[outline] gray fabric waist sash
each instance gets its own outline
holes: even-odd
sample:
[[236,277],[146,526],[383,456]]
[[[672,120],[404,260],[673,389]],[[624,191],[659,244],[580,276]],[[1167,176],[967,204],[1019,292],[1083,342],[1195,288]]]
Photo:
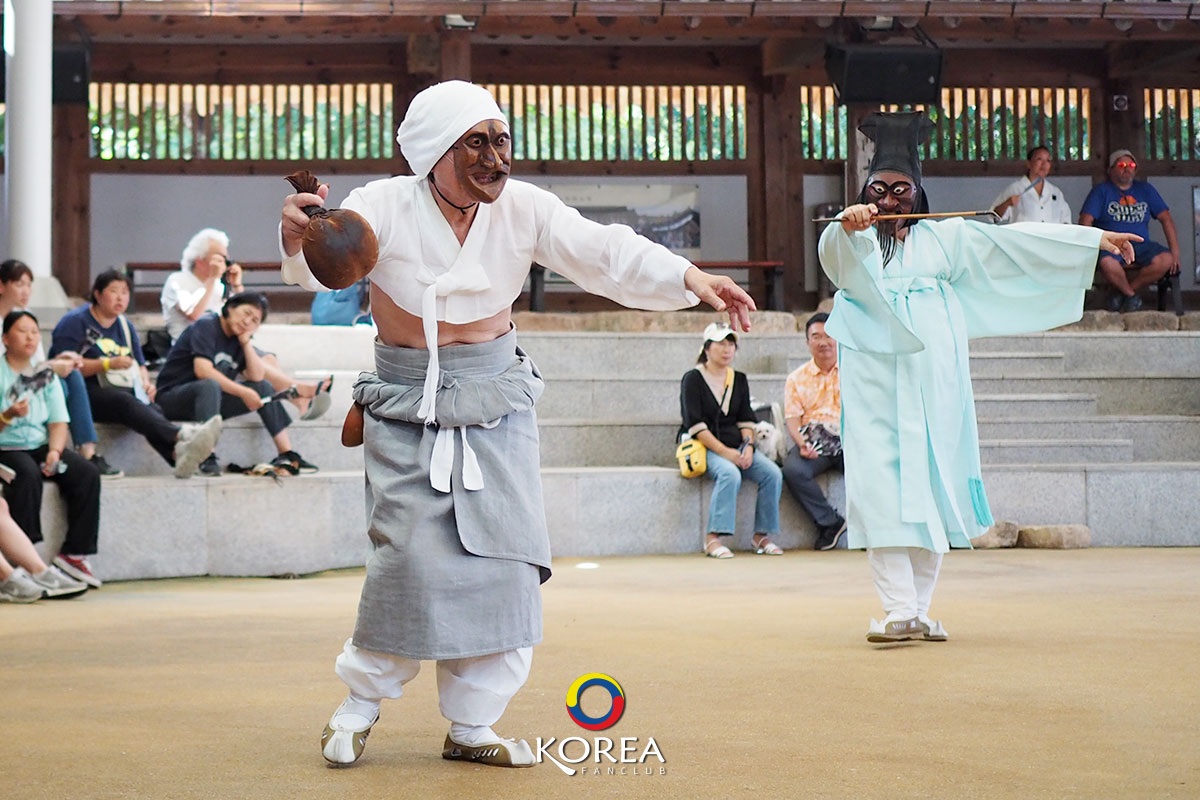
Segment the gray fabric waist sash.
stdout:
[[[532,361],[516,344],[515,329],[490,342],[439,347],[439,371],[435,409],[437,426],[450,428],[488,423],[515,411],[529,411],[544,390],[544,383]],[[354,387],[354,399],[377,417],[424,424],[419,413],[428,358],[426,350],[389,346],[377,340],[375,344],[376,373],[361,373]]]

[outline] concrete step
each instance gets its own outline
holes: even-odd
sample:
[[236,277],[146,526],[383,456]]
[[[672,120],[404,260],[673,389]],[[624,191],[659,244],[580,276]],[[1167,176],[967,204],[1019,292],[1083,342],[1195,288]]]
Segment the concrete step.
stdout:
[[[284,479],[238,475],[182,481],[169,476],[106,480],[102,483],[99,552],[92,560],[99,578],[112,580],[204,575],[229,576],[303,574],[332,568],[364,565],[370,548],[365,532],[365,485],[361,470],[297,476]],[[58,552],[66,529],[65,508],[55,484],[46,483],[41,519],[45,541],[37,546],[45,559]]]
[[[369,554],[362,472],[323,473],[279,480],[234,475],[210,480],[177,481],[172,478],[131,478],[103,483],[99,554],[92,561],[101,579],[114,580],[203,575],[283,575],[362,565]],[[1157,462],[1140,464],[1032,465],[985,465],[983,478],[995,518],[1025,525],[1079,523],[1091,527],[1094,546],[1198,546],[1200,537],[1192,499],[1200,495],[1200,463]],[[704,478],[684,480],[676,469],[652,467],[545,468],[541,471],[553,554],[560,559],[603,555],[700,552],[712,483]],[[812,522],[785,489],[780,505],[781,533],[776,540],[786,549],[811,548],[816,536]],[[47,483],[41,519],[46,540],[37,547],[47,560],[61,547],[66,515],[56,486]],[[734,549],[747,549],[753,529],[754,487],[743,486],[739,498]],[[834,508],[846,509],[842,474],[830,472],[819,479]]]
[[[680,375],[666,378],[631,377],[547,378],[545,391],[537,406],[540,418],[645,418],[651,415],[675,415],[679,408]],[[1004,391],[1001,384],[1001,391],[987,392],[976,389],[976,408],[978,416],[1008,417],[1026,415],[1032,418],[1089,416],[1096,413],[1096,400],[1094,396],[1066,390],[1059,392],[1022,392],[1018,389]],[[752,397],[758,401],[783,403],[785,377],[778,374],[749,374],[748,379]]]
[[1128,441],[1132,447],[1132,460],[1144,462],[1159,461],[1200,461],[1200,416],[1099,416],[1088,419],[979,418],[979,436],[984,439],[1001,439],[1024,438],[1036,440],[1075,440]]
[[[1005,368],[1017,366],[1014,357],[1019,354],[1061,355],[1064,373],[1103,374],[1118,376],[1200,377],[1200,331],[1173,332],[1049,333],[974,339],[970,345],[973,356],[1006,354],[1006,358],[990,362],[977,358],[978,365],[1002,364]],[[653,333],[518,332],[518,342],[535,359],[547,377],[566,377],[613,371],[600,366],[619,362],[641,375],[678,375],[693,365],[700,348],[700,334]],[[285,369],[372,370],[374,327],[309,326],[267,323],[260,328],[254,339],[259,346],[276,353]],[[787,374],[790,363],[802,363],[808,356],[803,334],[757,334],[753,332],[741,336],[736,366],[743,371]],[[1033,359],[1024,366],[1040,363]]]
[[254,335],[255,344],[262,349],[275,353],[283,369],[289,372],[302,369],[374,370],[374,340],[377,332],[373,326],[315,326],[266,323]]
[[1130,440],[1108,439],[1028,439],[980,440],[980,457],[982,465],[1003,464],[1072,464],[1127,463],[1133,461],[1133,446]]
[[[543,419],[538,423],[541,442],[541,463],[544,468],[647,466],[671,467],[675,465],[674,444],[679,422],[667,420],[593,420]],[[1021,426],[1010,425],[1002,429],[1009,434],[1003,438],[986,438],[980,441],[981,462],[985,464],[1029,463],[1038,464],[1129,462],[1134,460],[1133,441],[1116,438],[1016,438],[1011,435],[1025,433]]]
[[[991,377],[989,378],[1018,378],[1038,376],[1059,377],[1064,373],[1065,367],[1063,353],[1031,353],[1019,352],[998,352],[970,353],[969,362],[972,378]],[[809,353],[793,355],[788,360],[789,372],[801,366],[809,360]]]
[[[331,411],[321,419],[308,422],[295,422],[287,429],[293,449],[324,471],[362,470],[362,448],[344,448],[340,443],[340,431],[345,411]],[[101,452],[110,463],[124,471],[129,476],[159,476],[172,477],[171,468],[150,446],[142,436],[121,425],[111,424],[97,424]],[[232,462],[245,467],[273,459],[278,452],[256,413],[225,421],[221,437],[215,451],[222,465]]]
[[1081,374],[1054,378],[1050,377],[1002,378],[977,378],[972,381],[976,395],[991,395],[1012,393],[1035,394],[1080,393],[1096,397],[1096,412],[1107,415],[1200,415],[1200,392],[1196,391],[1197,377],[1108,376],[1093,374]]

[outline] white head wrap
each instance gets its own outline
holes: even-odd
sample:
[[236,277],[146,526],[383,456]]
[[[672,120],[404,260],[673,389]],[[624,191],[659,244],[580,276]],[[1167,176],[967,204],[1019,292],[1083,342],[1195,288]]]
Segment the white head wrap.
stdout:
[[413,99],[397,131],[396,140],[404,156],[417,177],[426,177],[437,162],[464,133],[482,121],[494,119],[509,123],[487,89],[465,81],[453,80],[436,84],[421,91]]

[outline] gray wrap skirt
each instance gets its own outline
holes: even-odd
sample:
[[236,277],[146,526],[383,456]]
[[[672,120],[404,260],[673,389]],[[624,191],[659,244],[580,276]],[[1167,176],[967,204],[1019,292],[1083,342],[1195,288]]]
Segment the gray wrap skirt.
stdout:
[[[390,347],[376,341],[376,373],[362,373],[354,387],[354,399],[365,407],[364,437],[370,536],[375,549],[369,559],[352,643],[361,648],[416,659],[447,659],[479,656],[537,644],[543,636],[540,585],[550,576],[550,551],[541,490],[538,433],[533,406],[545,386],[531,360],[516,346],[515,330],[491,342],[439,348],[440,373],[436,401],[437,425],[425,425],[418,414],[428,356],[424,349]],[[439,433],[454,440],[448,493],[431,485],[431,463]],[[479,466],[484,487],[468,490],[463,484],[464,439]]]

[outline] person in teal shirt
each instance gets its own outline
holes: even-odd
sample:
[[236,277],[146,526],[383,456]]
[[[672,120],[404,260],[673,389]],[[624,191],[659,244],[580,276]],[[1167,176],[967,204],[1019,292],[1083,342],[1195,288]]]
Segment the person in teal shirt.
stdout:
[[944,553],[952,547],[966,548],[994,522],[981,477],[977,429],[968,361],[968,338],[1042,331],[1080,319],[1084,292],[1091,284],[1099,247],[1132,260],[1135,235],[1062,224],[1026,223],[998,226],[955,219],[941,221],[877,220],[877,215],[928,211],[916,147],[930,124],[920,112],[870,115],[860,128],[877,146],[860,199],[823,232],[818,247],[822,267],[839,290],[825,331],[838,341],[849,547],[866,548],[874,582],[886,614],[883,622],[871,621],[867,637],[871,642],[948,638],[943,626],[929,618],[928,611]]
[[97,552],[100,497],[100,472],[92,462],[67,447],[69,418],[61,384],[49,366],[33,364],[33,358],[42,341],[36,317],[27,311],[15,310],[4,317],[2,330],[5,352],[0,361],[0,442],[0,463],[12,469],[15,474],[5,491],[12,517],[34,543],[42,540],[40,516],[44,479],[56,481],[66,503],[68,526],[62,550],[52,563],[65,573],[97,589],[102,584],[93,572],[87,557]]

